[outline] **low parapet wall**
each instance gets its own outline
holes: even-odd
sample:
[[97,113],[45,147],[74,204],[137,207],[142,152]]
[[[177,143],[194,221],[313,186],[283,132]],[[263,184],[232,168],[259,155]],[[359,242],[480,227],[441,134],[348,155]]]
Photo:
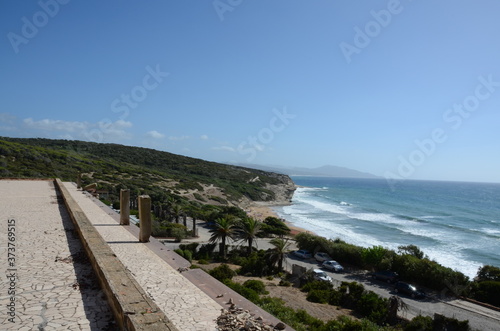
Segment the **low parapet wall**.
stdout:
[[55,184],[61,194],[67,209],[81,240],[83,246],[104,292],[118,324],[122,330],[168,330],[177,331],[177,329],[155,303],[151,300],[118,258],[114,254],[111,249],[93,226],[80,207],[71,196],[60,180],[56,179]]

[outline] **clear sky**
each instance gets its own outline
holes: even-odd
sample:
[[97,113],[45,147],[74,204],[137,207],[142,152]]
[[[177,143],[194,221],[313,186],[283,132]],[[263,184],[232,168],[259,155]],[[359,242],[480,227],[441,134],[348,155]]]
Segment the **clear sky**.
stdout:
[[311,167],[329,164],[347,167],[391,178],[500,182],[500,2],[493,0],[463,1],[397,0],[371,1],[233,0],[89,1],[61,0],[17,1],[0,2],[0,136],[57,138],[116,143],[153,148],[213,161]]

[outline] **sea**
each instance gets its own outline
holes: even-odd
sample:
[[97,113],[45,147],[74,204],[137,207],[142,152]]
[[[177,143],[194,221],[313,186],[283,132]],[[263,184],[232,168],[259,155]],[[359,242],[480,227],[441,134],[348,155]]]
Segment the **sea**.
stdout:
[[364,247],[381,246],[397,251],[398,246],[412,244],[417,246],[431,259],[445,266],[461,272],[471,278],[475,277],[479,268],[484,265],[500,266],[500,183],[482,183],[404,180],[395,185],[389,185],[385,179],[365,179],[291,176],[298,187],[293,197],[292,204],[274,208],[278,215],[296,226],[321,236],[331,239],[339,238],[346,242]]

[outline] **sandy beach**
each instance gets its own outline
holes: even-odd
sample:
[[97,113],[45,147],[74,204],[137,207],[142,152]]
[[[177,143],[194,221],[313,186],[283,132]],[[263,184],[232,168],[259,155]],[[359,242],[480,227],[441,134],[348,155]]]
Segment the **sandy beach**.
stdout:
[[245,210],[247,212],[248,216],[258,220],[263,221],[268,217],[274,217],[283,220],[286,224],[291,230],[291,234],[292,236],[302,232],[309,232],[302,228],[295,226],[289,222],[285,219],[280,217],[272,208],[274,206],[279,206],[277,205],[268,205],[260,203],[256,203]]

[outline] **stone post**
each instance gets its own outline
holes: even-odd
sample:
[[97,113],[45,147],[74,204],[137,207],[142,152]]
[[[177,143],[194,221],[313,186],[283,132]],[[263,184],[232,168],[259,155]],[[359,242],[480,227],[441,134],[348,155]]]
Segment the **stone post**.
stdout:
[[129,225],[130,223],[129,219],[130,217],[130,190],[128,189],[121,189],[120,194],[120,224],[123,225]]
[[140,225],[139,242],[148,242],[152,231],[151,212],[151,198],[147,195],[142,195],[138,197],[139,218],[140,220]]
[[77,189],[81,189],[82,188],[81,179],[81,173],[79,172],[77,176]]

